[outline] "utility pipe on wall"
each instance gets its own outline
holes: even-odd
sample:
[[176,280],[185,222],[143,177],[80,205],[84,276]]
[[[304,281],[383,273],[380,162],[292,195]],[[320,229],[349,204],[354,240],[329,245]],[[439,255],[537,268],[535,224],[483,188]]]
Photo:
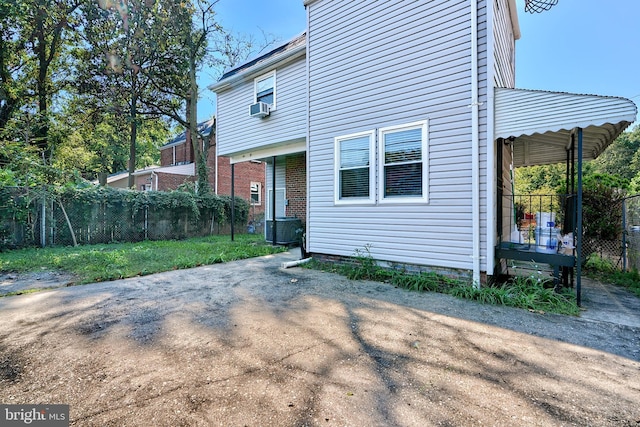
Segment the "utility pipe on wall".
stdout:
[[476,288],[480,286],[480,200],[479,177],[479,107],[480,105],[478,97],[478,78],[479,74],[478,67],[478,21],[477,0],[470,0],[471,14],[471,98],[472,118],[472,138],[471,142],[472,146],[472,248],[473,284]]

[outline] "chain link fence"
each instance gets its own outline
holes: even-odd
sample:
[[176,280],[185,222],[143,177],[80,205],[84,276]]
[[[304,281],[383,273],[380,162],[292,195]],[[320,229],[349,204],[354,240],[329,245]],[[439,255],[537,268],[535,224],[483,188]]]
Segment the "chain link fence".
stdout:
[[[6,187],[0,189],[0,250],[33,246],[64,246],[78,244],[95,244],[117,242],[132,242],[146,240],[178,240],[193,237],[229,233],[230,200],[216,197],[214,206],[196,206],[185,203],[158,203],[141,201],[133,197],[102,197],[95,200],[79,197],[71,193],[56,194],[45,189]],[[246,230],[248,205],[243,199],[236,199],[236,226],[238,230]]]
[[623,268],[627,271],[635,270],[640,271],[640,194],[626,198],[623,205],[624,219],[623,223],[625,255],[623,261]]

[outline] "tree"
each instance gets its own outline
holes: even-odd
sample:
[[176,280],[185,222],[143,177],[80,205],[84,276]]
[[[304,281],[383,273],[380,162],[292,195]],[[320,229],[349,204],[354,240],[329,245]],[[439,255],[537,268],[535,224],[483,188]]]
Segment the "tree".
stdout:
[[625,179],[630,180],[640,172],[640,125],[637,125],[632,132],[624,132],[596,159],[592,163],[595,172],[618,176]]
[[[168,109],[161,105],[156,105],[157,109],[187,128],[196,162],[199,192],[206,192],[211,189],[208,181],[207,158],[214,132],[210,132],[207,136],[200,133],[197,124],[197,106],[199,95],[197,75],[205,63],[222,73],[222,69],[236,64],[247,57],[255,45],[253,38],[234,35],[227,31],[218,23],[215,10],[218,0],[191,0],[184,8],[174,15],[173,26],[169,32],[180,42],[184,55],[178,69],[185,72],[175,75],[165,74],[165,80],[155,80],[157,90],[180,99],[179,103],[170,104]],[[264,38],[263,48],[272,43],[272,37],[263,34]]]
[[[84,178],[89,179],[126,170],[129,156],[129,127],[126,121],[112,111],[96,108],[92,98],[72,97],[64,107],[60,118],[54,123],[52,137],[58,140],[54,154],[54,165],[62,170],[77,170]],[[149,119],[141,122],[138,128],[136,143],[136,169],[158,164],[159,159],[159,148],[168,138],[170,133],[167,123],[161,119]]]
[[515,184],[516,194],[528,194],[532,193],[543,194],[556,194],[564,191],[565,181],[565,166],[562,164],[549,165],[525,167],[515,169]]
[[0,131],[4,131],[9,121],[22,105],[27,86],[25,69],[26,55],[26,43],[22,36],[21,29],[26,25],[25,20],[26,15],[22,10],[22,3],[12,0],[0,0]]
[[84,47],[76,52],[83,83],[79,89],[81,93],[95,100],[101,99],[95,107],[105,112],[112,111],[126,116],[129,128],[129,186],[133,186],[133,175],[137,162],[137,145],[139,128],[144,120],[158,120],[161,107],[166,108],[175,103],[175,98],[167,91],[159,91],[153,81],[161,79],[166,83],[171,81],[164,76],[175,76],[184,71],[180,66],[182,53],[171,32],[173,22],[183,9],[181,3],[170,0],[145,1],[131,0],[125,3],[101,3],[100,7],[92,3],[85,5]]

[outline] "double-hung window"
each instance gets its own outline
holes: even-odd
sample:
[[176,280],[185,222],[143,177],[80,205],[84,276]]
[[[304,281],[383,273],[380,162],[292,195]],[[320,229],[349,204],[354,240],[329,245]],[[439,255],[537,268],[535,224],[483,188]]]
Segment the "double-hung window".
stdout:
[[428,176],[428,146],[427,142],[428,122],[422,121],[404,125],[382,128],[378,131],[379,157],[379,171],[380,203],[428,202],[427,184]]
[[276,73],[275,70],[259,77],[254,80],[254,102],[263,102],[270,105],[270,110],[273,111],[276,109]]
[[250,191],[251,205],[261,205],[261,183],[257,182],[251,182],[250,185]]
[[374,141],[375,132],[366,132],[348,135],[335,138],[335,204],[344,204],[374,203],[374,183],[375,179],[374,166],[375,162]]

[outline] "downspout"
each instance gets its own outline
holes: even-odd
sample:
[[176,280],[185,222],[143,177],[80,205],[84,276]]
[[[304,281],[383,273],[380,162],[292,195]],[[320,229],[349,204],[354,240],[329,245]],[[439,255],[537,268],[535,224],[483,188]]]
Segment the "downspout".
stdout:
[[[153,171],[151,171],[152,183],[152,190],[158,191],[158,175]],[[153,183],[155,180],[155,185],[153,185]]]
[[306,80],[306,149],[305,153],[306,173],[306,193],[305,197],[306,209],[306,216],[305,233],[303,241],[304,248],[303,246],[301,253],[305,253],[309,254],[310,250],[310,193],[311,195],[310,186],[310,109],[310,9],[311,5],[305,5],[307,22],[306,29],[306,54],[305,58],[306,72],[305,76]]
[[474,287],[480,288],[480,202],[479,179],[479,120],[478,79],[479,75],[478,66],[478,23],[477,0],[470,0],[471,14],[471,98],[472,120],[472,212],[472,256],[473,274],[472,278]]
[[498,210],[501,201],[496,201],[498,189],[498,184],[496,162],[499,150],[501,156],[503,147],[502,141],[496,141],[494,133],[495,101],[495,86],[494,69],[493,64],[495,60],[494,51],[494,23],[495,3],[491,4],[487,0],[487,59],[487,126],[487,167],[486,192],[487,196],[486,205],[486,268],[487,274],[492,274],[495,269],[495,254],[497,217],[501,217]]
[[234,241],[235,229],[235,164],[231,162],[231,241]]

